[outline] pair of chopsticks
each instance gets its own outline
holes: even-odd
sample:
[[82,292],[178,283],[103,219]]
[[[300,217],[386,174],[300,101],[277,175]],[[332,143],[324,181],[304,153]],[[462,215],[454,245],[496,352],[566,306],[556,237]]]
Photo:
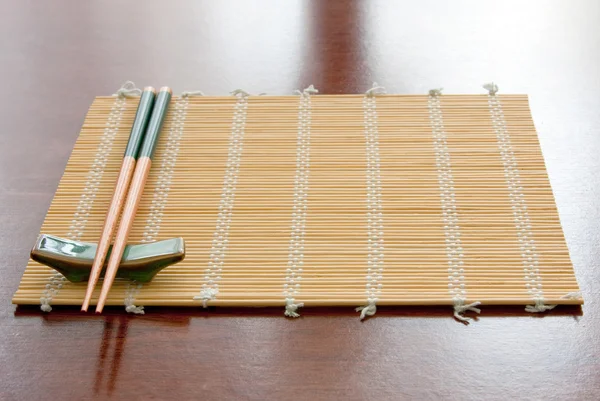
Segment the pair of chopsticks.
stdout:
[[151,166],[154,153],[172,94],[171,88],[165,87],[161,88],[157,96],[155,89],[147,86],[142,93],[126,149],[124,155],[123,162],[104,224],[91,272],[84,301],[82,305],[82,311],[87,311],[92,295],[101,273],[117,223],[122,208],[121,220],[107,266],[101,291],[96,308],[96,313],[101,313],[116,275],[145,185]]

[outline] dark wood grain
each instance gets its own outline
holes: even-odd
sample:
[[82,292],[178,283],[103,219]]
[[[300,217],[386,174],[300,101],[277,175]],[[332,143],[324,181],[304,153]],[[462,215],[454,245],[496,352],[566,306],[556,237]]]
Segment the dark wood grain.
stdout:
[[[193,400],[319,400],[323,399],[592,400],[600,399],[600,309],[599,302],[600,226],[600,88],[599,3],[595,1],[411,2],[373,1],[190,1],[66,1],[40,2],[3,1],[0,17],[0,69],[4,95],[0,99],[0,277],[0,400],[162,399]],[[374,80],[396,93],[424,93],[430,88],[443,86],[447,92],[483,93],[481,83],[494,79],[504,93],[528,93],[569,248],[586,301],[582,314],[577,308],[560,308],[544,316],[533,316],[514,309],[485,307],[479,320],[467,327],[453,320],[449,308],[381,308],[376,316],[361,323],[351,309],[306,309],[299,320],[284,320],[281,309],[241,309],[199,310],[148,308],[146,316],[125,316],[122,308],[110,309],[104,316],[82,315],[76,308],[56,309],[46,316],[36,308],[16,308],[10,302],[89,105],[95,95],[112,93],[128,78],[140,85],[171,86],[175,92],[200,89],[209,94],[225,94],[235,88],[283,95],[312,83],[323,93],[356,93],[365,91]]]

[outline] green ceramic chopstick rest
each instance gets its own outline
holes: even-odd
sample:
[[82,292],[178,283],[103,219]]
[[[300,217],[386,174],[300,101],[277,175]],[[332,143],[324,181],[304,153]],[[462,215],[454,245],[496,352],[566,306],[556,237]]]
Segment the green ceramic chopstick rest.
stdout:
[[[47,234],[41,234],[31,252],[31,259],[48,266],[63,274],[68,281],[75,282],[88,281],[96,250],[96,244],[74,241]],[[172,238],[166,240],[149,243],[130,245],[126,247],[117,273],[117,277],[129,279],[144,283],[151,281],[158,272],[164,268],[182,261],[185,257],[185,244],[183,238]],[[105,276],[102,270],[101,277]],[[112,251],[112,245],[108,252]]]

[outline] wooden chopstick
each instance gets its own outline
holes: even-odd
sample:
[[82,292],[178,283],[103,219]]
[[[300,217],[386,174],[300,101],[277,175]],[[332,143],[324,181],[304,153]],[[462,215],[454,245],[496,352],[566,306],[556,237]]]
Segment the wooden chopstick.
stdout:
[[159,91],[149,124],[140,150],[133,177],[129,190],[126,203],[121,218],[121,222],[115,240],[106,271],[103,284],[96,308],[96,313],[101,313],[115,277],[125,248],[128,236],[132,226],[151,166],[154,153],[172,94],[171,88],[163,87]]
[[151,116],[157,91],[152,87],[145,87],[141,95],[137,110],[136,115],[125,151],[121,168],[115,187],[113,196],[105,219],[101,236],[99,241],[85,295],[81,310],[85,312],[88,308],[94,290],[101,273],[105,260],[127,192],[131,181],[139,151]]

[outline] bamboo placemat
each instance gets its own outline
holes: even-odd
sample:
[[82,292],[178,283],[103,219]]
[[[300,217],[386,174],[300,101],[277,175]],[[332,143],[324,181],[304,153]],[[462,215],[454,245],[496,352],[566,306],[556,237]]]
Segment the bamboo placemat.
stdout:
[[[547,310],[549,305],[582,303],[552,194],[526,95],[497,95],[495,88],[483,95],[442,95],[438,90],[426,95],[384,95],[372,90],[363,95],[314,95],[311,87],[297,96],[249,96],[241,90],[228,97],[174,96],[129,243],[152,241],[184,236],[188,253],[184,261],[161,271],[151,283],[143,285],[117,279],[106,304],[128,306],[128,311],[141,312],[135,305],[220,306],[286,306],[286,315],[294,317],[299,306],[362,306],[362,316],[374,314],[376,305],[454,305],[459,317],[472,303],[528,305],[531,312]],[[93,102],[40,232],[93,243],[98,240],[139,98],[98,97]],[[13,301],[18,304],[67,305],[81,305],[86,283],[72,284],[49,268],[30,260]]]

